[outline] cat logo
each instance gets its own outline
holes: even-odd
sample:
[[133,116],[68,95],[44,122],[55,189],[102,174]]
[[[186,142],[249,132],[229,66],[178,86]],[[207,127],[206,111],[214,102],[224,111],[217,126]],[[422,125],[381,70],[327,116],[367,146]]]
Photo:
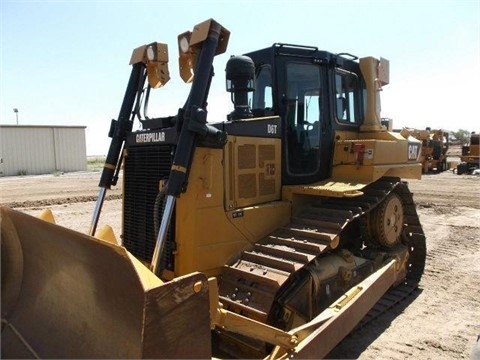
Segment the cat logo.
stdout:
[[420,144],[418,143],[409,143],[408,148],[408,160],[413,160],[418,161],[420,154]]

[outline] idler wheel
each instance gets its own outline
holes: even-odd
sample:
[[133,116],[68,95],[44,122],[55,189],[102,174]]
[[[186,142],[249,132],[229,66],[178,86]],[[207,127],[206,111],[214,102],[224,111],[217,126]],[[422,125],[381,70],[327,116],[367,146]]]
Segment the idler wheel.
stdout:
[[399,243],[404,223],[404,214],[402,201],[398,195],[393,193],[387,196],[386,198],[380,205],[371,211],[369,222],[369,232],[371,236],[371,241],[376,244],[390,248]]

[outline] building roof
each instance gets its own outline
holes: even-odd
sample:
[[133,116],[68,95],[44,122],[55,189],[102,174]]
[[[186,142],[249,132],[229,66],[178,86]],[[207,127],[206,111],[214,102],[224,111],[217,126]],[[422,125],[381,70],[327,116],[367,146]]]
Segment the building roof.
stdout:
[[85,128],[88,126],[80,125],[23,125],[5,124],[0,124],[0,128]]

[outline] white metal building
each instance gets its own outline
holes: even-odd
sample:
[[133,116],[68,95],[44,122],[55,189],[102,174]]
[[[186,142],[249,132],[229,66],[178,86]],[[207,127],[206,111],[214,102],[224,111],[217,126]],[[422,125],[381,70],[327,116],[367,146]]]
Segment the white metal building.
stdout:
[[86,126],[47,126],[13,125],[0,125],[0,176],[4,176],[49,174],[59,171],[65,172],[78,171],[86,171],[87,165],[85,130]]

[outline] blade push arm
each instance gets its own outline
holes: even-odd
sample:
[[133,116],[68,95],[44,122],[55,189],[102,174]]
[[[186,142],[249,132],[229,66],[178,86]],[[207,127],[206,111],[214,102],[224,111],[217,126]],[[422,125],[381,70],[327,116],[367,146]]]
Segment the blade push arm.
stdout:
[[112,139],[101,176],[99,184],[100,189],[92,219],[89,233],[92,237],[95,233],[106,192],[106,190],[117,184],[119,170],[121,166],[123,158],[122,152],[127,134],[132,131],[134,119],[140,104],[145,82],[148,76],[149,86],[155,88],[163,86],[169,79],[168,66],[168,50],[166,44],[156,43],[140,46],[133,51],[130,63],[132,67],[131,73],[126,90],[119,114],[118,120],[112,120],[109,135]]
[[179,36],[179,48],[181,52],[180,59],[188,54],[194,54],[189,61],[185,62],[195,67],[194,74],[186,79],[192,82],[190,93],[184,107],[179,110],[177,122],[179,134],[178,141],[170,173],[165,192],[166,196],[166,203],[151,263],[151,270],[159,276],[160,261],[176,197],[186,190],[189,171],[195,148],[199,139],[205,139],[214,146],[222,147],[226,142],[226,134],[207,124],[206,102],[213,73],[213,62],[215,55],[222,53],[226,50],[229,32],[214,20],[210,19],[196,26],[192,33],[187,32]]

